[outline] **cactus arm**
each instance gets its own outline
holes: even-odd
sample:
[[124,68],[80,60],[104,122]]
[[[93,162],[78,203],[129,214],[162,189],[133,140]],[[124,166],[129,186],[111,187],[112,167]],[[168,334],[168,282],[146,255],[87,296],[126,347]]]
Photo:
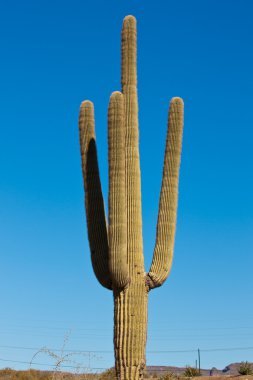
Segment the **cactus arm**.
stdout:
[[111,96],[109,105],[108,116],[108,147],[109,169],[109,227],[108,231],[109,243],[109,266],[112,280],[113,288],[123,289],[129,282],[129,274],[127,262],[126,218],[125,185],[125,164],[124,119],[124,96],[119,92],[114,92]]
[[138,115],[137,82],[136,51],[136,19],[132,16],[127,16],[124,20],[122,30],[122,67],[121,76],[122,92],[124,96],[125,104],[125,164],[126,168],[125,172],[127,223],[127,257],[129,265],[130,276],[135,277],[144,274],[143,244],[142,237],[141,195],[140,167],[139,150]]
[[99,174],[95,137],[94,116],[94,108],[92,102],[88,101],[84,101],[81,105],[79,117],[79,130],[83,177],[85,192],[85,203],[89,242],[91,254],[91,258],[94,272],[100,284],[108,289],[112,289],[111,280],[109,270],[109,260],[108,245],[107,228],[102,191]]
[[159,209],[156,236],[156,243],[152,262],[149,273],[147,275],[147,283],[151,289],[160,286],[161,286],[168,276],[172,265],[174,242],[176,223],[176,219],[178,196],[178,185],[180,161],[182,141],[183,123],[183,103],[182,99],[177,97],[172,99],[170,106],[169,114],[168,129],[166,141],[166,146],[164,163],[162,185],[160,195]]

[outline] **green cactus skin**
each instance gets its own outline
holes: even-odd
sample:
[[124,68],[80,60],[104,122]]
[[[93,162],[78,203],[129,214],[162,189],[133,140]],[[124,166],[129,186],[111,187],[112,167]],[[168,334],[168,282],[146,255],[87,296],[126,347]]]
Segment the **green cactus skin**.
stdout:
[[162,184],[160,195],[159,209],[156,236],[156,242],[150,271],[146,274],[144,266],[142,232],[140,166],[139,158],[138,113],[136,58],[136,19],[132,16],[128,16],[124,19],[122,31],[122,93],[114,92],[110,98],[108,114],[109,205],[109,226],[107,226],[97,160],[93,104],[89,101],[85,101],[81,104],[79,120],[80,142],[85,194],[85,203],[88,234],[93,268],[98,281],[105,287],[113,291],[114,301],[114,338],[115,366],[118,379],[123,380],[133,380],[142,379],[145,366],[145,355],[147,331],[147,313],[148,293],[151,289],[161,286],[168,276],[172,265],[176,220],[178,193],[178,184],[183,128],[183,102],[181,98],[173,98],[170,103]]

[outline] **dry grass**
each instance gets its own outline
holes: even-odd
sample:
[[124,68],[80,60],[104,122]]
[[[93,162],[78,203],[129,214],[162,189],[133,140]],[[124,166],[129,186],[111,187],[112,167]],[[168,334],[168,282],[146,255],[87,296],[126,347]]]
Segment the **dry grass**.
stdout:
[[[6,369],[0,370],[0,380],[52,380],[56,374],[54,372],[33,370],[21,371],[16,371],[8,368]],[[62,380],[116,380],[114,373],[111,369],[101,374],[72,374],[64,372],[59,372],[58,375],[60,375]],[[253,380],[253,375],[246,375],[228,376],[224,375],[222,376],[206,376],[192,377],[191,380],[249,380]],[[189,378],[183,377],[178,379],[185,380]],[[154,380],[158,380],[158,378],[154,378]]]
[[50,371],[27,370],[25,371],[17,371],[10,369],[2,369],[4,370],[0,370],[0,380],[51,380],[55,379],[68,380],[99,380],[98,375],[88,374],[73,374],[65,372],[57,372],[57,378],[55,372],[55,371],[50,372]]

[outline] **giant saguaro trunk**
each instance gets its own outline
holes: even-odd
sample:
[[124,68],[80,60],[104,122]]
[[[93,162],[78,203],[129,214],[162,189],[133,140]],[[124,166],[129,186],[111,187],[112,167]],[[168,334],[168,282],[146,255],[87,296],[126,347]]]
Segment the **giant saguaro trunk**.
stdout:
[[148,292],[155,287],[161,286],[168,276],[171,268],[173,253],[176,219],[178,191],[178,180],[181,150],[183,123],[183,101],[179,98],[173,98],[170,105],[163,174],[158,217],[155,248],[151,267],[148,273],[145,272],[144,264],[142,234],[141,194],[139,152],[138,121],[137,80],[136,65],[136,19],[132,16],[128,16],[124,19],[122,33],[122,92],[114,92],[110,99],[108,115],[109,203],[109,222],[107,226],[97,160],[95,136],[93,104],[89,101],[85,101],[81,104],[79,123],[82,164],[85,192],[85,202],[89,241],[93,268],[98,280],[104,287],[113,290],[114,302],[114,336],[115,366],[118,379],[127,380],[133,380],[142,378],[145,367],[145,356],[147,329],[147,312]]

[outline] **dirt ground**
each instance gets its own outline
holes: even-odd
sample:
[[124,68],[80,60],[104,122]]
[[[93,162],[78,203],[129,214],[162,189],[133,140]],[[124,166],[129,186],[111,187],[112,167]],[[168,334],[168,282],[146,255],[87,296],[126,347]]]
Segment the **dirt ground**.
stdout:
[[253,375],[236,375],[234,376],[225,375],[221,376],[207,376],[193,377],[190,379],[194,380],[198,380],[196,379],[203,380],[253,380]]

